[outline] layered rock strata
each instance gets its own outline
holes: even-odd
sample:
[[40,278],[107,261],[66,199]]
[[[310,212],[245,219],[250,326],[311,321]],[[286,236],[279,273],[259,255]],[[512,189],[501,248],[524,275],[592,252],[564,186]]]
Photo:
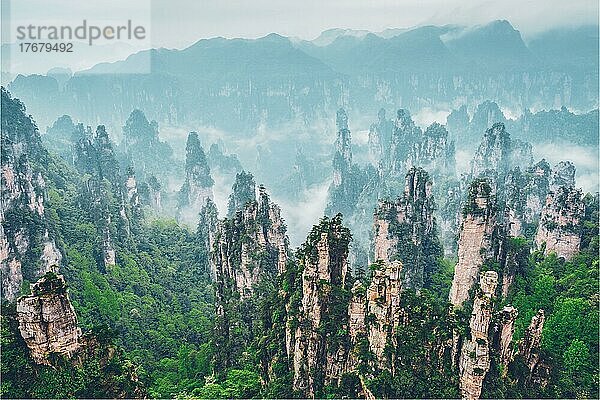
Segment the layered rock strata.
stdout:
[[45,275],[31,287],[33,294],[17,299],[17,318],[21,335],[30,351],[31,356],[36,363],[50,365],[48,355],[56,353],[70,357],[81,348],[81,331],[77,324],[77,318],[66,289],[66,285],[63,277],[50,272]]

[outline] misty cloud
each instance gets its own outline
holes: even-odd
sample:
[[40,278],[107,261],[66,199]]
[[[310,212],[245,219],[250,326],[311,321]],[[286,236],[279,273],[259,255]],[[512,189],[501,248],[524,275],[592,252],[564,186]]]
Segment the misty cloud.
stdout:
[[283,217],[288,227],[288,234],[290,241],[291,247],[297,247],[305,240],[313,225],[317,224],[320,218],[324,216],[324,211],[326,206],[328,190],[331,182],[326,180],[323,184],[309,188],[302,194],[301,199],[297,202],[291,202],[272,196],[272,200],[281,207]]
[[599,190],[599,152],[597,147],[586,147],[565,143],[542,143],[534,145],[534,155],[536,159],[545,158],[552,166],[561,161],[570,161],[574,163],[576,167],[576,185],[587,192],[595,192]]

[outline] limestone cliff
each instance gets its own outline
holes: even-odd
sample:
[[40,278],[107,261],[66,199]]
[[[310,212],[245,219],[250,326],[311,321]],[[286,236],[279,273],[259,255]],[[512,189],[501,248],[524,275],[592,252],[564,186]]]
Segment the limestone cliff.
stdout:
[[401,277],[403,266],[400,261],[393,261],[383,265],[378,265],[374,270],[372,274],[372,279],[367,291],[367,313],[370,317],[372,322],[369,326],[368,333],[368,337],[370,349],[375,356],[379,367],[385,367],[384,350],[393,337],[393,333],[398,324],[400,316],[400,297],[402,289],[402,282]]
[[298,252],[298,261],[301,267],[301,279],[300,298],[297,313],[293,312],[289,324],[296,326],[293,341],[293,387],[308,398],[321,397],[323,386],[338,380],[344,371],[344,365],[348,352],[348,339],[347,332],[349,320],[347,312],[348,299],[344,297],[348,267],[348,245],[350,238],[350,231],[342,225],[340,215],[332,219],[324,218],[319,225],[314,227],[309,236]]
[[413,153],[409,157],[407,166],[419,166],[425,168],[434,176],[454,176],[455,170],[455,149],[454,142],[450,141],[448,132],[445,127],[437,123],[432,123],[423,133],[418,142]]
[[541,359],[540,354],[540,348],[542,337],[542,333],[545,321],[545,312],[541,308],[536,315],[532,319],[530,324],[526,330],[523,338],[519,344],[519,354],[522,358],[529,371],[529,375],[527,379],[543,387],[547,383],[549,374],[548,367]]
[[505,367],[503,371],[504,375],[507,374],[508,366],[513,360],[515,354],[512,344],[513,336],[515,327],[514,324],[518,315],[517,309],[512,306],[508,305],[503,307],[500,314],[500,322],[499,331],[498,350],[500,363]]
[[66,289],[66,285],[63,277],[50,272],[45,275],[31,287],[31,295],[20,297],[17,302],[17,318],[21,335],[30,351],[31,356],[36,363],[51,365],[48,356],[54,352],[69,357],[76,353],[81,348],[81,331],[77,324],[77,318]]
[[545,254],[556,253],[558,257],[563,257],[568,260],[579,251],[581,239],[581,221],[585,211],[585,205],[582,199],[582,195],[581,191],[571,187],[560,187],[555,192],[551,192],[547,197],[542,213],[535,238],[536,246],[541,247],[545,242]]
[[477,399],[480,397],[484,379],[490,367],[490,354],[489,331],[492,318],[493,308],[493,302],[498,281],[498,274],[493,271],[487,271],[480,276],[478,292],[474,300],[469,326],[470,330],[469,337],[464,340],[460,353],[459,368],[461,396],[466,399]]
[[546,160],[542,160],[523,172],[517,166],[507,174],[501,192],[505,205],[505,222],[508,234],[513,237],[522,236],[532,237],[532,231],[539,220],[543,204],[550,189],[551,169]]
[[[260,338],[256,337],[258,326],[271,326],[275,317],[270,309],[266,311],[260,308],[263,301],[276,289],[273,285],[285,268],[290,255],[286,228],[278,206],[271,202],[264,187],[260,186],[256,200],[246,202],[242,210],[237,211],[233,217],[218,221],[215,204],[209,199],[201,211],[198,232],[199,242],[205,246],[209,261],[208,265],[215,290],[215,346],[214,363],[219,370],[231,367],[235,361],[242,356],[241,350]],[[261,361],[261,370],[264,380],[273,376],[273,357],[282,356],[278,353]]]
[[386,119],[385,110],[381,109],[378,113],[378,121],[370,126],[368,139],[369,161],[373,166],[378,167],[382,164],[385,165],[389,156],[389,146],[391,129],[391,125],[390,121]]
[[481,143],[474,156],[471,167],[471,172],[474,176],[478,176],[486,170],[491,169],[504,174],[510,169],[510,137],[503,123],[495,123],[491,128],[486,130]]
[[427,172],[420,168],[411,168],[406,175],[404,193],[395,202],[381,201],[375,212],[374,231],[374,260],[381,260],[385,265],[395,261],[400,261],[403,266],[399,277],[402,289],[411,288],[418,290],[423,287],[431,273],[431,267],[441,255],[442,251],[437,234],[435,218],[433,214],[435,207],[432,192],[432,184]]
[[172,171],[175,164],[172,156],[173,151],[169,144],[160,140],[159,135],[159,127],[157,121],[149,121],[141,110],[134,109],[128,117],[122,130],[123,134],[120,149],[126,156],[129,163],[135,166],[139,178],[146,181],[150,175],[157,175],[162,178],[166,178],[168,173]]
[[486,259],[494,255],[493,236],[497,228],[495,198],[492,194],[492,190],[487,180],[478,179],[471,184],[466,205],[463,210],[463,220],[458,245],[458,261],[455,268],[455,273],[450,292],[450,302],[456,306],[460,306],[468,297],[469,291],[476,281],[481,267]]
[[348,307],[349,325],[349,336],[353,341],[366,332],[365,318],[367,314],[366,305],[366,298],[365,294],[366,290],[363,284],[358,279],[354,284],[351,290],[352,294]]
[[216,281],[216,276],[217,268],[212,266],[210,263],[210,254],[214,251],[215,245],[216,233],[219,222],[218,217],[218,211],[216,206],[213,201],[209,199],[205,205],[202,208],[199,214],[199,222],[197,228],[197,233],[199,241],[204,250],[208,260],[207,265],[210,271],[213,281]]
[[344,180],[348,178],[348,174],[350,170],[352,163],[351,134],[350,130],[348,128],[348,117],[344,109],[339,109],[336,115],[337,137],[335,143],[335,154],[333,164],[333,185],[337,187],[342,185]]
[[517,140],[512,140],[503,123],[494,123],[491,128],[487,129],[475,154],[471,164],[471,174],[476,177],[490,174],[485,171],[491,171],[496,176],[502,179],[508,172],[512,168],[516,167],[527,168],[533,163],[532,149],[531,144]]
[[434,187],[436,198],[436,203],[438,206],[436,210],[436,218],[439,224],[439,229],[445,255],[450,257],[456,254],[457,250],[457,241],[463,217],[461,208],[462,209],[464,193],[467,192],[468,186],[466,179],[456,180],[448,179],[442,181]]
[[36,126],[30,117],[25,114],[25,107],[16,99],[11,99],[7,91],[2,87],[1,97],[2,109],[0,153],[1,159],[0,200],[2,204],[0,211],[0,269],[2,277],[2,297],[10,301],[15,300],[18,295],[25,280],[33,282],[48,271],[56,271],[62,259],[62,255],[56,244],[52,227],[48,222],[45,209],[47,199],[46,182],[43,175],[50,161],[48,153],[42,146],[40,136]]
[[369,163],[364,169],[352,163],[352,153],[351,134],[348,128],[348,117],[344,109],[339,109],[336,115],[337,132],[333,160],[333,179],[329,188],[327,205],[325,211],[325,215],[335,215],[340,213],[347,218],[347,222],[355,234],[355,245],[351,250],[350,261],[354,265],[360,262],[367,262],[369,245],[370,211],[375,205],[381,188],[381,180],[377,170]]
[[121,227],[128,221],[125,219],[121,220],[121,215],[119,214],[114,218],[112,214],[111,200],[110,192],[104,181],[100,180],[95,176],[87,176],[83,183],[82,194],[80,197],[80,204],[83,209],[88,209],[95,223],[98,233],[101,237],[101,246],[100,250],[102,254],[103,268],[116,264],[116,258],[115,239],[118,222]]
[[153,175],[150,175],[147,180],[148,190],[148,203],[154,210],[159,211],[162,209],[162,204],[161,185],[157,178]]
[[392,131],[389,160],[387,162],[387,172],[391,177],[404,175],[410,167],[424,167],[436,176],[453,176],[455,166],[455,152],[454,143],[448,139],[448,133],[445,127],[437,123],[431,124],[424,132],[415,124],[407,110],[399,109],[397,114]]
[[400,109],[397,112],[392,131],[389,165],[387,169],[392,176],[403,176],[408,168],[406,163],[418,140],[422,135],[422,130],[414,123],[408,110]]
[[138,188],[133,169],[128,169],[126,178],[121,174],[114,150],[107,131],[103,125],[99,125],[94,133],[90,128],[84,130],[81,124],[77,127],[80,132],[79,139],[75,145],[74,156],[74,165],[82,175],[82,179],[78,201],[80,207],[88,211],[91,221],[95,226],[98,234],[101,238],[101,249],[103,262],[101,268],[115,265],[117,256],[116,245],[132,235],[132,227],[140,223],[143,216],[139,199]]
[[[229,285],[233,291],[237,291],[242,298],[248,298],[252,293],[256,285],[267,276],[275,277],[279,273],[283,271],[289,254],[289,246],[285,224],[280,214],[280,208],[270,200],[264,187],[260,186],[257,200],[247,202],[242,210],[237,212],[233,218],[217,222],[214,233],[210,233],[209,237],[214,237],[210,257],[210,267],[212,276],[219,282]],[[215,216],[214,212],[210,215]]]
[[132,167],[129,167],[127,171],[127,178],[125,182],[125,186],[127,197],[128,203],[134,208],[138,208],[140,205],[140,200],[138,192],[138,187],[134,171]]
[[232,192],[229,197],[228,208],[228,217],[230,218],[234,216],[236,212],[243,209],[246,203],[251,202],[256,200],[256,191],[254,178],[252,174],[242,171],[237,174],[232,188]]
[[211,144],[207,157],[211,171],[217,171],[223,174],[229,174],[233,175],[243,170],[242,166],[236,154],[228,154],[225,150],[225,145],[223,141],[219,139],[216,143]]
[[502,111],[497,103],[487,100],[478,105],[468,125],[468,133],[462,142],[467,142],[471,139],[480,136],[482,132],[489,128],[496,123],[500,123],[505,124],[507,121]]
[[575,187],[575,176],[576,170],[575,166],[572,162],[568,161],[561,161],[552,168],[552,174],[551,185],[550,189],[553,191],[557,190],[560,186],[571,187]]
[[191,132],[188,136],[186,147],[185,180],[179,192],[178,207],[177,215],[179,220],[187,222],[195,221],[199,212],[208,199],[213,199],[213,189],[214,181],[210,173],[210,168],[203,148],[196,132]]

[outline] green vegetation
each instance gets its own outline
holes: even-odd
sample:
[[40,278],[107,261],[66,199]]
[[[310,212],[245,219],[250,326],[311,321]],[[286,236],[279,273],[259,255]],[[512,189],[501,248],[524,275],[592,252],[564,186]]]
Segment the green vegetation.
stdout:
[[[34,365],[18,329],[14,303],[2,302],[1,335],[2,354],[0,395],[4,398],[110,398],[115,397],[190,398],[304,398],[303,391],[293,391],[293,357],[286,350],[287,336],[300,332],[314,342],[318,358],[343,362],[348,354],[356,355],[356,368],[339,374],[339,379],[325,381],[324,371],[317,371],[314,377],[317,396],[327,398],[354,398],[364,396],[365,388],[381,398],[459,398],[458,373],[453,350],[455,335],[466,336],[473,302],[468,301],[461,310],[454,310],[447,301],[455,263],[444,258],[434,229],[419,249],[409,238],[413,232],[411,223],[390,223],[392,231],[403,239],[398,249],[405,267],[422,266],[424,289],[403,291],[397,302],[402,318],[394,326],[391,321],[382,366],[378,363],[369,345],[367,332],[350,338],[348,304],[352,296],[369,297],[370,274],[385,267],[380,261],[353,273],[363,286],[352,295],[353,276],[345,268],[352,237],[339,215],[321,220],[278,276],[275,250],[251,245],[250,230],[271,227],[267,208],[259,209],[255,226],[243,226],[239,212],[223,222],[219,233],[230,248],[232,269],[238,272],[243,243],[254,268],[264,271],[251,296],[243,297],[233,286],[229,275],[210,279],[207,245],[218,214],[212,201],[204,207],[196,233],[169,219],[147,220],[124,201],[123,179],[106,130],[101,125],[94,134],[79,127],[84,142],[73,168],[45,151],[21,103],[8,99],[3,89],[2,146],[22,140],[31,159],[23,158],[14,167],[24,176],[42,174],[46,182],[33,190],[46,193],[44,217],[28,211],[28,204],[8,210],[2,227],[11,239],[21,227],[37,244],[48,230],[64,256],[59,271],[65,277],[68,289],[50,272],[34,294],[68,291],[84,334],[85,350],[73,360],[50,354],[50,365]],[[540,362],[532,372],[518,353],[508,367],[501,365],[495,338],[490,338],[492,366],[485,379],[483,397],[598,398],[599,263],[598,196],[586,196],[581,251],[568,261],[530,249],[531,243],[526,238],[500,238],[507,263],[489,262],[484,267],[515,278],[507,297],[493,302],[495,324],[501,307],[509,303],[518,309],[513,345],[516,350],[533,316],[542,308],[546,317],[541,339]],[[319,263],[321,238],[327,238],[328,280],[319,275],[313,282],[320,313],[320,325],[312,327],[303,315],[304,273]],[[212,185],[206,158],[197,137],[190,135],[188,172],[206,177],[206,185]],[[353,168],[332,198],[339,208],[353,208],[355,204],[343,202],[356,197],[354,183],[369,176]],[[21,292],[28,294],[40,262],[41,249],[36,245],[22,255],[24,279]],[[232,210],[254,199],[252,175],[242,173],[234,193]],[[127,126],[129,138],[157,137],[156,127],[137,114]],[[485,181],[474,182],[465,212],[482,212],[475,202],[476,195],[491,196],[491,188]],[[116,254],[115,264],[105,262],[104,248],[108,238]],[[365,317],[367,328],[377,320],[367,310]],[[63,119],[54,128],[68,130],[70,121]],[[147,182],[156,191],[160,183],[151,176]],[[10,158],[3,152],[3,163]]]

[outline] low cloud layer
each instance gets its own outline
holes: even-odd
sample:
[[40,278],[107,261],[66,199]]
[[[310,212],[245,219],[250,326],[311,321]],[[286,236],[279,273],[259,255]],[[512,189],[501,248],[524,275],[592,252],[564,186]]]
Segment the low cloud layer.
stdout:
[[539,143],[534,145],[534,155],[536,159],[545,158],[552,166],[561,161],[570,161],[574,163],[577,169],[576,176],[576,185],[587,192],[595,192],[599,190],[599,152],[597,147],[587,147],[564,143]]
[[313,225],[317,224],[320,218],[323,217],[327,201],[328,188],[331,182],[328,181],[320,185],[309,188],[302,194],[299,202],[290,202],[273,197],[273,201],[281,207],[283,217],[288,227],[288,235],[290,239],[290,245],[294,248],[304,242]]

